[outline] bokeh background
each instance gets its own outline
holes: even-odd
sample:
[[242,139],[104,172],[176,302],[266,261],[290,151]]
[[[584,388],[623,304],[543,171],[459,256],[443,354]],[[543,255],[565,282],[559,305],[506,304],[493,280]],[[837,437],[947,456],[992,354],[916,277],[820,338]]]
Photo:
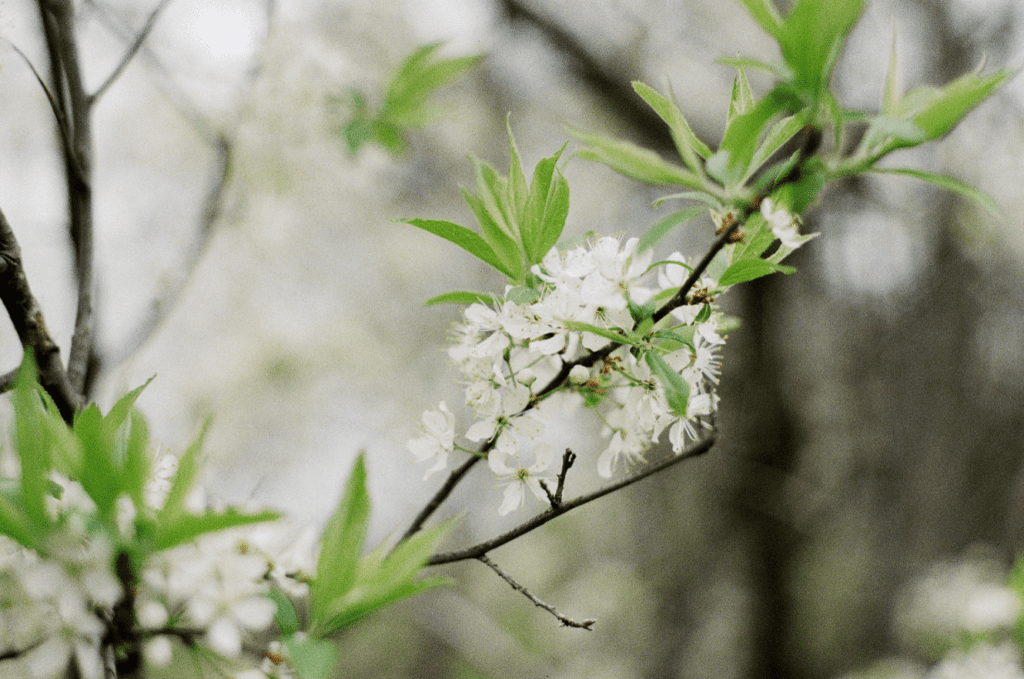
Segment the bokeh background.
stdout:
[[[739,53],[775,61],[775,46],[733,0],[346,0],[175,0],[166,7],[144,49],[96,109],[98,337],[92,395],[102,406],[156,374],[139,403],[162,447],[181,452],[209,415],[207,486],[214,497],[283,507],[299,525],[322,523],[333,509],[356,453],[366,450],[374,505],[372,542],[401,531],[441,481],[425,481],[405,447],[424,410],[445,399],[463,428],[470,422],[444,351],[457,308],[422,307],[424,299],[452,289],[499,289],[504,282],[463,251],[393,219],[422,216],[473,224],[458,187],[473,183],[470,153],[507,169],[505,116],[509,115],[527,169],[563,144],[567,125],[624,136],[668,154],[672,142],[628,85],[633,78],[672,92],[698,134],[714,146],[722,133],[733,71],[714,59]],[[799,273],[739,287],[722,302],[744,322],[725,347],[719,444],[706,456],[587,506],[491,554],[512,575],[570,616],[599,618],[594,632],[563,629],[477,562],[437,568],[457,584],[387,610],[342,637],[342,677],[826,678],[909,650],[894,625],[902,592],[936,562],[979,553],[1004,568],[1021,546],[1024,515],[1024,251],[1023,82],[1019,77],[940,143],[892,158],[897,165],[948,173],[993,194],[1003,212],[997,219],[952,196],[905,178],[858,178],[832,187],[806,216],[806,229],[823,234],[793,257]],[[1015,0],[871,0],[834,78],[846,105],[876,110],[895,27],[904,86],[943,83],[981,63],[1018,66],[1024,56],[1024,6]],[[30,71],[8,47],[0,56],[0,204],[20,240],[31,282],[66,356],[75,308],[59,159],[48,103]],[[444,56],[485,53],[484,63],[436,97],[437,119],[409,136],[407,153],[395,159],[372,147],[351,158],[338,135],[352,88],[378,103],[391,70],[417,45],[445,40]],[[623,179],[602,166],[575,159],[564,168],[573,193],[567,232],[638,236],[674,206],[649,207],[662,192]],[[101,83],[156,3],[142,0],[77,1],[88,86]],[[446,546],[475,543],[511,524],[496,517],[501,492],[479,468],[440,514],[464,516]],[[0,34],[44,65],[33,1],[0,3]],[[698,254],[711,238],[711,222],[699,222],[663,241],[657,253]],[[557,430],[585,462],[601,451],[591,422]],[[0,372],[17,366],[21,349],[8,322],[0,322]],[[220,133],[233,140],[226,186],[209,213],[223,158],[210,142]],[[596,485],[594,474],[581,463],[570,477],[570,494]],[[756,93],[771,87],[763,73],[749,73]]]

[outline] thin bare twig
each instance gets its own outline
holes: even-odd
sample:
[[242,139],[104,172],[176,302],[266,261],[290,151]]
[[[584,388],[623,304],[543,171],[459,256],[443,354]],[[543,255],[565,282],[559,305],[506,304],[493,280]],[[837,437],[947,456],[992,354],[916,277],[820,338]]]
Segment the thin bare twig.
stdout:
[[568,447],[563,454],[561,469],[557,479],[556,491],[552,493],[544,479],[539,482],[547,497],[551,506],[556,509],[561,506],[565,481],[568,471],[576,460],[576,456]]
[[211,240],[217,223],[223,212],[225,191],[229,185],[234,155],[234,143],[225,135],[220,135],[215,149],[217,158],[213,181],[205,197],[197,228],[173,284],[160,296],[152,300],[147,314],[138,324],[121,347],[102,359],[103,363],[116,366],[138,351],[154,333],[177,302],[200,262]]
[[712,448],[716,440],[716,435],[713,431],[705,438],[691,445],[678,454],[670,456],[616,482],[553,507],[501,535],[465,549],[430,556],[427,565],[436,565],[469,559],[477,558],[532,531],[575,508],[581,506],[633,484],[680,462],[702,455]]
[[[23,347],[32,349],[39,369],[40,382],[51,396],[65,419],[70,421],[81,400],[79,394],[70,383],[59,356],[59,348],[52,338],[46,325],[41,307],[32,292],[24,269],[19,245],[4,213],[0,210],[0,297]],[[16,369],[2,377],[3,389],[12,386],[17,373]]]
[[504,580],[515,590],[521,593],[537,606],[547,611],[559,620],[562,626],[592,631],[597,619],[586,619],[581,622],[577,622],[562,614],[552,606],[542,601],[517,582],[484,554],[476,557],[480,561],[489,567]]
[[153,29],[159,15],[172,0],[162,0],[150,14],[145,23],[133,42],[109,76],[104,81],[88,98],[89,105],[93,106],[97,101],[121,75],[134,58]]

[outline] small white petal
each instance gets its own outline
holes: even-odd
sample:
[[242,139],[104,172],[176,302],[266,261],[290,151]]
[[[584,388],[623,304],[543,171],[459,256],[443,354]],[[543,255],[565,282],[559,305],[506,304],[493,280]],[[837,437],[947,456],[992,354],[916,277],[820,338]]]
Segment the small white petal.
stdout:
[[169,636],[161,635],[151,639],[144,644],[142,650],[144,659],[147,664],[159,667],[164,667],[171,663],[173,655],[172,645]]

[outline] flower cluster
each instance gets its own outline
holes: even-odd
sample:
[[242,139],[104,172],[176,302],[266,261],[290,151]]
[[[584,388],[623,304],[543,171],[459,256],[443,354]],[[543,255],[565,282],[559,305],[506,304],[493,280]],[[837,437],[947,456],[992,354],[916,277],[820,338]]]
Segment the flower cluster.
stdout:
[[[657,304],[674,296],[692,270],[678,252],[652,266],[652,250],[638,252],[638,240],[606,237],[562,252],[554,248],[532,270],[534,287],[507,288],[504,298],[489,306],[478,302],[467,307],[449,354],[463,377],[466,402],[475,419],[463,437],[486,450],[489,466],[506,490],[499,513],[505,514],[523,505],[526,488],[543,501],[542,478],[554,476],[557,450],[538,440],[544,432],[548,399],[557,393],[595,410],[603,423],[602,434],[608,444],[595,461],[600,475],[610,478],[622,462],[644,461],[644,453],[666,430],[675,453],[697,435],[715,409],[723,321],[711,296],[716,282],[704,276],[685,302],[656,324],[651,317]],[[438,409],[424,412],[422,434],[407,444],[418,461],[429,463],[426,475],[445,469],[455,445],[455,417],[442,401]],[[582,359],[613,344],[618,345],[598,361]],[[551,384],[569,366],[568,379],[561,384]],[[666,387],[667,370],[679,379]],[[656,269],[656,283],[648,280]]]

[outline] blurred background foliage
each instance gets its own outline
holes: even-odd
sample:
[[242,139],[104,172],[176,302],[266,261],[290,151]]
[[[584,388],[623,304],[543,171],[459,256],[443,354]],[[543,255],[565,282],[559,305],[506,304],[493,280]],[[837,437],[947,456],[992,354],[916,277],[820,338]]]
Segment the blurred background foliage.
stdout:
[[[630,90],[631,78],[672,90],[698,135],[714,146],[722,133],[733,71],[714,60],[737,52],[774,61],[773,45],[736,3],[719,0],[416,0],[382,3],[365,0],[174,0],[162,14],[145,48],[96,110],[99,349],[93,395],[103,407],[156,372],[140,403],[161,443],[180,453],[207,413],[213,415],[207,483],[213,495],[281,507],[302,523],[326,520],[358,451],[365,448],[374,508],[371,543],[403,529],[440,481],[423,482],[404,446],[424,409],[446,399],[462,424],[469,420],[443,351],[457,308],[420,306],[427,298],[454,289],[487,289],[503,283],[468,254],[393,218],[426,217],[472,223],[457,187],[473,182],[469,153],[506,168],[505,118],[509,113],[526,169],[564,143],[566,122],[671,152],[668,133]],[[389,609],[340,638],[345,677],[825,678],[904,650],[892,624],[901,592],[933,563],[983,543],[1004,564],[1021,548],[1024,517],[1024,200],[1022,167],[1024,82],[1018,78],[938,144],[893,159],[900,164],[949,174],[993,194],[1004,214],[995,220],[961,200],[905,178],[861,178],[833,187],[806,217],[806,229],[823,235],[796,255],[797,275],[768,277],[737,289],[723,304],[744,321],[725,349],[720,441],[710,454],[569,515],[491,555],[512,575],[570,616],[599,618],[594,633],[563,629],[476,562],[439,568],[459,584]],[[904,86],[944,83],[980,63],[1019,65],[1024,37],[1024,6],[1014,0],[873,0],[850,40],[834,82],[842,102],[876,109],[894,24],[899,37]],[[31,281],[61,346],[69,346],[74,306],[58,159],[47,102],[25,65],[9,51],[0,56],[0,203],[20,240]],[[416,47],[435,41],[446,59],[486,53],[486,59],[435,97],[439,116],[406,136],[406,152],[394,158],[371,144],[352,157],[340,132],[352,113],[337,103],[355,89],[379,107],[392,71]],[[657,192],[577,159],[566,167],[573,198],[566,232],[639,236],[672,207],[648,208]],[[97,86],[153,8],[137,0],[79,1],[88,85]],[[490,537],[507,525],[496,516],[500,493],[483,474],[464,483],[447,510],[473,509],[449,539],[451,546]],[[0,4],[0,30],[40,65],[45,60],[31,3]],[[228,129],[235,140],[221,211],[207,234],[196,235],[217,170],[213,134]],[[711,222],[663,240],[658,252],[696,254],[711,240]],[[598,453],[594,421],[554,432],[585,459]],[[0,371],[17,366],[21,349],[9,324],[0,324]],[[597,483],[579,464],[570,476],[569,494]],[[757,72],[749,74],[758,94],[771,84]],[[160,320],[151,336],[140,332],[150,315]]]

